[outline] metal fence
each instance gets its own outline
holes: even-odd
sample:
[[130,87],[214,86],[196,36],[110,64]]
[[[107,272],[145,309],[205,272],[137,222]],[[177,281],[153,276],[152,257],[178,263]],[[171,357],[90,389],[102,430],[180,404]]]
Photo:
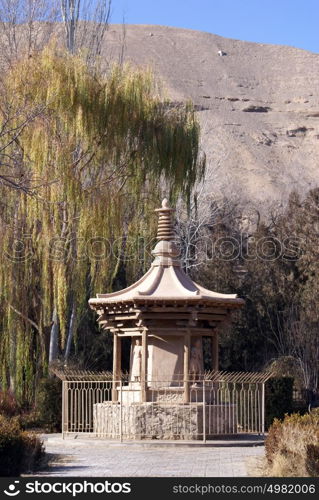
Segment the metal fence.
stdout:
[[[119,440],[146,439],[194,439],[206,441],[220,435],[234,435],[246,433],[264,434],[265,381],[268,377],[264,374],[238,374],[212,372],[207,379],[195,380],[163,381],[147,382],[146,401],[141,401],[140,382],[129,383],[124,380],[113,381],[109,380],[63,380],[62,417],[62,430],[63,436],[71,434],[83,434]],[[185,403],[185,386],[189,392]]]

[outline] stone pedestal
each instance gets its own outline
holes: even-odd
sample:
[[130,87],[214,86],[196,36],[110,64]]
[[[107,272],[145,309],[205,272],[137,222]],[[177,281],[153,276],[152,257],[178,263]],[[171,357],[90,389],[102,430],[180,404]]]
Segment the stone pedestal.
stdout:
[[94,431],[97,435],[102,437],[118,439],[122,436],[123,439],[154,439],[171,440],[175,439],[186,440],[198,440],[203,439],[204,431],[204,410],[205,412],[205,421],[206,439],[220,435],[237,434],[237,428],[236,405],[212,405],[199,403],[181,404],[173,404],[168,402],[124,404],[106,402],[94,404]]

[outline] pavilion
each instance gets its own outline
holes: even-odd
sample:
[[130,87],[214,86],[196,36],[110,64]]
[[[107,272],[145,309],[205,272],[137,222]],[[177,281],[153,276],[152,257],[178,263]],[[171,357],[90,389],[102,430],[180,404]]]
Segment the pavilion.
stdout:
[[140,393],[138,399],[141,403],[149,401],[148,391],[157,384],[165,381],[172,386],[179,380],[183,380],[183,403],[190,401],[190,385],[192,381],[201,379],[204,375],[203,356],[203,337],[209,337],[211,349],[211,370],[218,371],[218,337],[220,328],[229,318],[232,310],[240,308],[245,302],[235,294],[223,294],[206,289],[192,281],[184,272],[179,257],[179,250],[174,241],[176,237],[173,228],[172,214],[175,210],[170,208],[167,199],[163,199],[161,208],[156,210],[159,217],[157,237],[158,242],[152,252],[154,260],[148,272],[139,280],[127,288],[113,293],[101,294],[89,300],[90,307],[97,311],[99,324],[113,335],[113,402],[118,401],[119,394],[116,388],[116,381],[120,380],[121,372],[121,341],[124,336],[132,338],[129,385],[134,392],[134,402],[138,389]]
[[[62,379],[62,435],[84,433],[99,437],[115,439],[201,439],[205,441],[215,436],[248,433],[264,434],[265,406],[265,383],[271,373],[224,372],[219,370],[218,355],[218,341],[226,322],[230,321],[231,313],[244,305],[244,301],[235,294],[224,294],[209,290],[193,282],[183,269],[175,239],[172,215],[174,211],[164,198],[161,208],[156,210],[159,217],[157,237],[158,241],[152,253],[154,258],[150,268],[142,278],[127,288],[113,293],[101,294],[89,300],[90,307],[97,312],[99,325],[113,336],[113,372],[92,372],[62,368],[55,373]],[[131,339],[130,364],[128,379],[123,373],[121,362],[122,338]],[[204,353],[203,344],[205,344],[206,364],[204,368]],[[212,363],[208,368],[207,359]]]

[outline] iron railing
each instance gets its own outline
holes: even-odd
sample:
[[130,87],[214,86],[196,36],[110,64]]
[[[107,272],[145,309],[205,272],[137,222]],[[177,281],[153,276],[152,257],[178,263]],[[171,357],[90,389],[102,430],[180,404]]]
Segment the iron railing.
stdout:
[[[204,441],[222,435],[234,435],[246,433],[264,434],[264,420],[265,394],[264,385],[266,377],[258,377],[229,374],[223,376],[214,376],[199,380],[157,381],[147,382],[146,401],[141,400],[140,382],[101,380],[70,380],[63,380],[62,417],[62,435],[81,434],[120,440],[127,439],[200,439]],[[185,401],[185,386],[188,393]]]

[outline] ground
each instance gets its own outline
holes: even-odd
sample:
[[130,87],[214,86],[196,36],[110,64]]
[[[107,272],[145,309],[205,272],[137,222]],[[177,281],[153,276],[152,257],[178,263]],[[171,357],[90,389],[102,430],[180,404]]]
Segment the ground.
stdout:
[[124,444],[90,438],[68,438],[63,440],[60,435],[45,435],[44,439],[47,452],[50,458],[49,464],[36,474],[40,476],[61,477],[73,476],[78,477],[84,476],[95,477],[156,477],[160,476],[169,477],[244,477],[250,475],[259,476],[258,467],[261,463],[264,455],[264,446],[252,446],[246,441],[236,443],[232,442],[218,442],[219,446],[211,446],[211,442],[204,446],[200,446],[195,443],[191,445],[155,444],[148,444],[132,443]]

